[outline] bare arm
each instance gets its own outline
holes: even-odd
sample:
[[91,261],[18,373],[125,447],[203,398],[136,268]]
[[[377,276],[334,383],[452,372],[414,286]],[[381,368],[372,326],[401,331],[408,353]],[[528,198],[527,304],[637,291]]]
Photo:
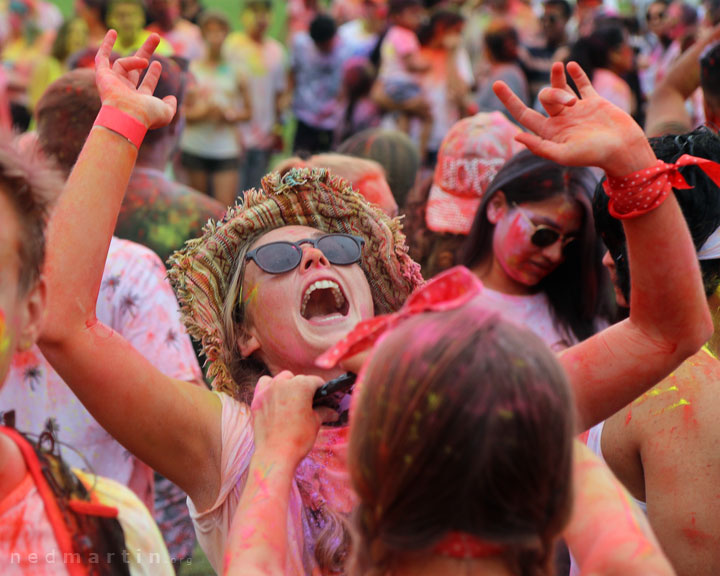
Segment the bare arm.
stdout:
[[[49,313],[40,344],[45,355],[96,419],[131,452],[184,489],[200,508],[212,503],[219,487],[220,451],[220,404],[215,394],[189,383],[171,379],[157,370],[121,337],[96,320],[95,305],[110,240],[125,189],[137,155],[137,149],[123,137],[102,127],[95,127],[91,132],[57,206],[49,230],[46,274],[49,288]],[[148,127],[158,127],[169,123],[175,111],[175,99],[169,96],[164,102],[152,96],[160,71],[159,63],[153,64],[140,87],[135,88],[140,73],[158,41],[156,35],[147,41],[135,57],[120,59],[110,68],[108,59],[116,34],[109,32],[97,56],[98,88],[104,105],[111,105],[134,117]]]
[[418,52],[414,52],[403,56],[403,63],[407,70],[412,73],[426,73],[430,68],[430,63]]
[[663,135],[667,133],[684,133],[693,129],[692,123],[685,106],[686,101],[700,85],[700,70],[699,59],[704,49],[710,44],[720,40],[720,26],[717,26],[707,35],[696,42],[675,61],[649,98],[645,126],[645,132],[650,137]]
[[431,109],[426,99],[421,95],[401,102],[397,102],[390,98],[385,91],[381,82],[376,81],[373,86],[370,95],[374,103],[383,110],[387,112],[392,112],[396,111],[403,112],[423,118],[428,118],[431,114]]
[[[656,383],[702,346],[712,332],[712,323],[705,298],[693,243],[677,203],[672,195],[660,207],[642,216],[623,221],[627,241],[632,284],[630,318],[567,350],[560,358],[574,390],[579,417],[578,424],[581,431],[610,416]],[[654,164],[656,159],[640,127],[625,113],[596,94],[587,77],[576,63],[570,63],[567,67],[583,97],[579,101],[567,86],[562,64],[553,65],[552,86],[541,91],[541,99],[549,115],[549,119],[528,108],[502,83],[496,84],[496,93],[516,119],[535,134],[521,133],[517,138],[536,154],[566,165],[596,165],[612,176],[624,176]]]
[[563,534],[569,548],[580,567],[583,576],[599,575],[646,576],[671,576],[675,573],[663,553],[644,515],[606,465],[599,460],[586,446],[576,440],[574,450],[573,476],[574,492],[574,504],[570,521]]

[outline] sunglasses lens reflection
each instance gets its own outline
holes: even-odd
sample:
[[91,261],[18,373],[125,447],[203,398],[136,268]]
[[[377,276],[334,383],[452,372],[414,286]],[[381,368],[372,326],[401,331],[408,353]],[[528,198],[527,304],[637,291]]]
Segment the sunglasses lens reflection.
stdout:
[[311,239],[303,240],[296,244],[285,242],[278,242],[267,244],[248,254],[248,259],[252,258],[261,269],[268,273],[275,274],[281,274],[295,269],[300,263],[302,259],[302,249],[300,245],[310,243],[322,252],[329,262],[334,265],[349,265],[361,260],[363,239],[356,237],[339,234],[331,234],[320,238],[316,241]]
[[357,241],[352,238],[344,236],[327,236],[322,238],[318,241],[317,246],[332,264],[339,265],[347,265],[356,262],[360,257],[361,253],[361,249]]
[[276,244],[269,244],[258,249],[256,256],[256,260],[258,264],[264,271],[276,274],[290,271],[300,264],[301,254],[300,250],[291,244],[278,243]]

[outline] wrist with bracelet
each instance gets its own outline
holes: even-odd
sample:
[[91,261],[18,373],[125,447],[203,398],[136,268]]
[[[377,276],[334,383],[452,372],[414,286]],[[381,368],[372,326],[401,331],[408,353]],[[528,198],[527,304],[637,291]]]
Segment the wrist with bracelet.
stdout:
[[103,105],[93,125],[102,127],[116,133],[125,138],[139,150],[143,140],[147,131],[147,127],[141,122],[132,116],[110,105]]
[[614,217],[620,219],[628,219],[644,215],[661,205],[671,193],[673,188],[680,189],[686,189],[691,188],[678,170],[683,167],[695,165],[702,169],[714,183],[720,187],[720,165],[710,160],[696,157],[685,154],[674,163],[666,163],[658,159],[655,164],[646,168],[623,177],[608,177],[602,186],[609,199],[608,212]]

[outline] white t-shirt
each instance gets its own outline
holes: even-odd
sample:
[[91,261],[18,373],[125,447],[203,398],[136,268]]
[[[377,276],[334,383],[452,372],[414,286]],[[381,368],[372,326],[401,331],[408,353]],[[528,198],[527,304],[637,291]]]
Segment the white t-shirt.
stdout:
[[[237,158],[240,152],[240,148],[238,144],[238,136],[235,126],[231,124],[204,120],[197,122],[188,122],[183,131],[180,144],[181,150],[205,158],[223,160]],[[197,97],[223,108],[237,107],[241,99],[240,87],[244,80],[238,67],[224,60],[215,66],[203,60],[198,60],[190,63],[190,70],[196,81],[198,93]]]
[[367,31],[363,19],[357,19],[345,23],[339,27],[338,34],[346,48],[346,52],[349,57],[353,57],[358,56],[368,58],[374,49],[379,38],[377,34]]
[[475,298],[475,302],[480,302],[483,307],[501,314],[503,318],[523,328],[530,330],[540,337],[548,346],[552,350],[557,353],[576,343],[575,338],[568,342],[556,328],[551,312],[551,305],[545,293],[539,293],[525,296],[517,295],[509,295],[484,287],[481,293]]
[[[444,53],[438,57],[432,57],[432,51],[423,51],[424,57],[432,64],[429,71],[422,75],[421,84],[424,94],[430,105],[433,118],[432,130],[428,143],[428,150],[438,151],[444,138],[455,123],[460,120],[460,114],[456,103],[451,101],[448,83],[448,73],[446,69],[446,57]],[[470,58],[465,48],[460,47],[455,54],[455,65],[458,76],[467,86],[471,86],[474,79]]]
[[287,91],[287,59],[284,47],[272,38],[264,38],[262,43],[258,44],[242,33],[233,33],[227,38],[223,50],[227,60],[239,66],[246,77],[252,103],[252,117],[250,121],[241,125],[241,131],[245,146],[251,149],[269,149],[273,143],[273,128],[276,121],[276,95]]

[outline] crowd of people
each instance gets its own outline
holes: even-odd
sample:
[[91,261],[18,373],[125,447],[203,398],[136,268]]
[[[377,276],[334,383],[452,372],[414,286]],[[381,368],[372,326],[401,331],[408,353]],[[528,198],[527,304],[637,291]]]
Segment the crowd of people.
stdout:
[[[720,403],[713,389],[720,372],[720,8],[718,1],[655,0],[630,6],[601,0],[331,0],[239,0],[235,15],[214,8],[210,0],[76,0],[69,18],[46,0],[10,0],[0,15],[0,534],[3,575],[184,574],[201,553],[217,574],[406,574],[710,576],[720,573]],[[282,15],[287,25],[281,34],[271,24]]]

